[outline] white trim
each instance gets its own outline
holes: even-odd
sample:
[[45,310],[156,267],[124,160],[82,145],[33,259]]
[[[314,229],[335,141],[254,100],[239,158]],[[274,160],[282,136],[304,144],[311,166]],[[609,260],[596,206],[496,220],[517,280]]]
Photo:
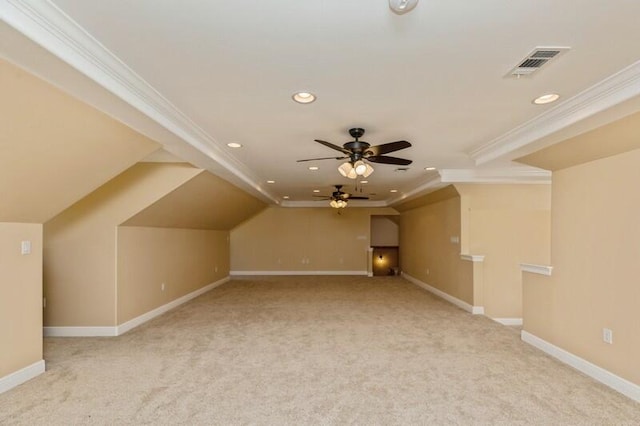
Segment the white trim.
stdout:
[[550,355],[564,363],[574,368],[630,398],[636,402],[640,402],[640,386],[616,375],[615,374],[592,363],[548,342],[534,335],[523,330],[521,333],[521,339],[525,342]]
[[446,169],[440,170],[441,181],[444,183],[488,183],[503,184],[508,183],[551,184],[552,172],[532,167],[526,167],[519,166],[499,169]]
[[367,276],[369,271],[299,271],[283,271],[230,271],[230,276],[262,276],[266,275],[273,276],[287,276],[291,275],[296,276],[296,275],[300,276],[315,275],[360,275]]
[[637,61],[624,69],[599,82],[575,96],[561,103],[555,107],[479,147],[469,152],[470,156],[475,160],[476,164],[482,164],[506,155],[542,138],[587,118],[632,98],[640,94],[640,61]]
[[113,326],[47,326],[43,328],[43,336],[46,337],[112,337],[117,336],[117,327]]
[[476,255],[464,254],[460,254],[460,258],[463,260],[465,260],[473,262],[483,262],[485,257],[484,255]]
[[117,333],[116,335],[121,335],[140,325],[165,313],[219,286],[229,281],[231,277],[226,277],[213,283],[212,283],[174,300],[126,322],[116,327]]
[[484,315],[484,307],[478,306],[473,306],[444,292],[421,281],[403,272],[402,271],[402,276],[409,281],[428,291],[445,300],[457,306],[462,309],[475,315]]
[[221,148],[216,140],[212,137],[103,45],[71,18],[50,1],[6,0],[1,11],[2,20],[34,42],[130,105],[178,137],[186,145],[192,147],[231,173],[243,182],[271,201],[278,203],[278,199],[261,187],[261,181],[252,171]]
[[[280,203],[281,207],[296,208],[303,208],[307,207],[318,208],[332,208],[329,204],[329,200],[313,201],[297,201],[285,200]],[[384,201],[351,200],[353,201],[348,201],[348,204],[346,208],[353,207],[384,207],[388,206],[388,203]]]
[[427,193],[433,192],[447,185],[443,183],[442,184],[439,173],[428,178],[426,182],[419,186],[405,193],[402,193],[395,197],[388,200],[387,205],[392,205],[397,203],[409,201],[414,198]]
[[229,281],[231,277],[226,277],[222,279],[187,294],[137,317],[118,326],[78,327],[43,327],[43,335],[46,337],[113,337],[121,335],[134,328],[164,313]]
[[0,394],[32,379],[45,372],[45,360],[41,360],[1,378],[0,379]]
[[493,320],[503,325],[508,326],[522,326],[523,324],[523,319],[521,318],[490,318]]
[[548,265],[531,264],[525,263],[521,263],[520,268],[522,272],[526,272],[543,275],[547,276],[551,276],[552,274],[553,267]]

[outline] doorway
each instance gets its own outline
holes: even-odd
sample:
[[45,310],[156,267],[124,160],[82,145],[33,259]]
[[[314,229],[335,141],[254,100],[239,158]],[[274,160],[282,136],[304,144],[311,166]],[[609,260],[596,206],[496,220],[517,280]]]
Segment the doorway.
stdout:
[[393,275],[398,274],[400,262],[399,255],[399,215],[372,215],[370,223],[371,227],[370,233],[371,237],[371,271],[374,276]]

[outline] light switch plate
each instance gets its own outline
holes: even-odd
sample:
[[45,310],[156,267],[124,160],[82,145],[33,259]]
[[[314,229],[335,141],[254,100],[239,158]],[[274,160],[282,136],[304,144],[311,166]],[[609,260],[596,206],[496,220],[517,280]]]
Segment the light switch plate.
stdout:
[[26,255],[31,253],[31,241],[22,241],[21,244],[21,253],[22,255]]

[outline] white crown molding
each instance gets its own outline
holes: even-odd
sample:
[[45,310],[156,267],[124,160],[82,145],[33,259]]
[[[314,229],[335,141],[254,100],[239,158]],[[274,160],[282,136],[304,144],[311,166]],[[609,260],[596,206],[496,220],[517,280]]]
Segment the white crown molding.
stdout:
[[45,372],[45,360],[40,360],[26,367],[0,378],[0,394],[9,390]]
[[588,361],[523,330],[521,333],[521,340],[531,345],[589,376],[637,402],[640,402],[640,386],[616,375],[611,372]]
[[476,164],[483,164],[507,155],[533,142],[630,99],[640,94],[640,60],[605,79],[540,115],[496,138],[470,151],[470,156],[475,160]]
[[513,183],[524,184],[522,183],[537,184],[550,184],[552,173],[549,171],[531,167],[516,167],[508,168],[484,169],[444,169],[440,171],[441,181],[444,183],[496,183],[500,184]]
[[463,260],[465,260],[473,262],[483,262],[485,257],[484,255],[476,255],[464,254],[460,254],[460,258]]
[[525,263],[521,263],[520,268],[522,272],[526,272],[543,275],[547,276],[551,276],[552,274],[553,267],[548,265],[531,264]]
[[396,197],[392,198],[388,201],[387,205],[391,205],[407,201],[411,199],[427,193],[435,191],[445,186],[446,186],[441,180],[440,174],[437,174],[428,179],[427,181],[415,188],[410,191],[401,194]]
[[[279,203],[282,207],[297,208],[311,207],[316,208],[332,208],[329,204],[328,200],[318,201],[295,201],[285,200]],[[387,202],[383,201],[369,201],[359,200],[357,201],[349,201],[346,208],[371,207],[386,207],[388,206]],[[341,210],[340,208],[335,210]]]
[[179,138],[186,144],[194,148],[273,202],[277,203],[277,199],[260,186],[259,181],[245,166],[220,148],[213,138],[111,52],[50,1],[4,0],[0,13],[0,18],[12,27],[101,86],[144,114]]
[[424,289],[462,309],[466,311],[475,315],[484,315],[484,307],[480,306],[473,306],[465,302],[423,282],[403,272],[402,272],[401,276],[414,284]]

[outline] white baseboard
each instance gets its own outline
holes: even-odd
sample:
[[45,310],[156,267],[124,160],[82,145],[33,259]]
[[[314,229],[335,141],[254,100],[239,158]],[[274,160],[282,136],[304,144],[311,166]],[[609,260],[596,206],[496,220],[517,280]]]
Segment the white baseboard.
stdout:
[[365,271],[230,271],[230,275],[235,276],[258,276],[265,275],[274,276],[297,275],[299,276],[304,275],[359,275],[367,276],[369,272]]
[[401,275],[409,281],[430,292],[443,299],[461,308],[462,309],[475,315],[475,314],[484,315],[484,307],[478,306],[473,306],[444,292],[421,281],[403,272]]
[[45,372],[45,362],[43,359],[32,364],[6,376],[0,378],[0,394],[9,390],[41,374]]
[[43,328],[43,333],[44,337],[110,337],[117,336],[117,328],[114,326],[48,326]]
[[140,325],[169,311],[221,285],[229,281],[231,277],[226,277],[222,279],[201,288],[161,306],[122,324],[116,327],[117,331],[117,335],[121,335]]
[[594,364],[544,340],[534,335],[523,330],[521,333],[521,339],[525,342],[550,355],[564,363],[574,368],[630,398],[635,401],[640,402],[640,386],[616,375]]
[[77,327],[43,327],[43,335],[46,337],[112,337],[121,335],[134,328],[184,303],[209,291],[214,288],[223,284],[230,280],[230,277],[226,277],[194,291],[137,317],[118,326]]
[[491,318],[495,321],[501,324],[508,326],[522,326],[523,324],[523,319],[521,318]]

